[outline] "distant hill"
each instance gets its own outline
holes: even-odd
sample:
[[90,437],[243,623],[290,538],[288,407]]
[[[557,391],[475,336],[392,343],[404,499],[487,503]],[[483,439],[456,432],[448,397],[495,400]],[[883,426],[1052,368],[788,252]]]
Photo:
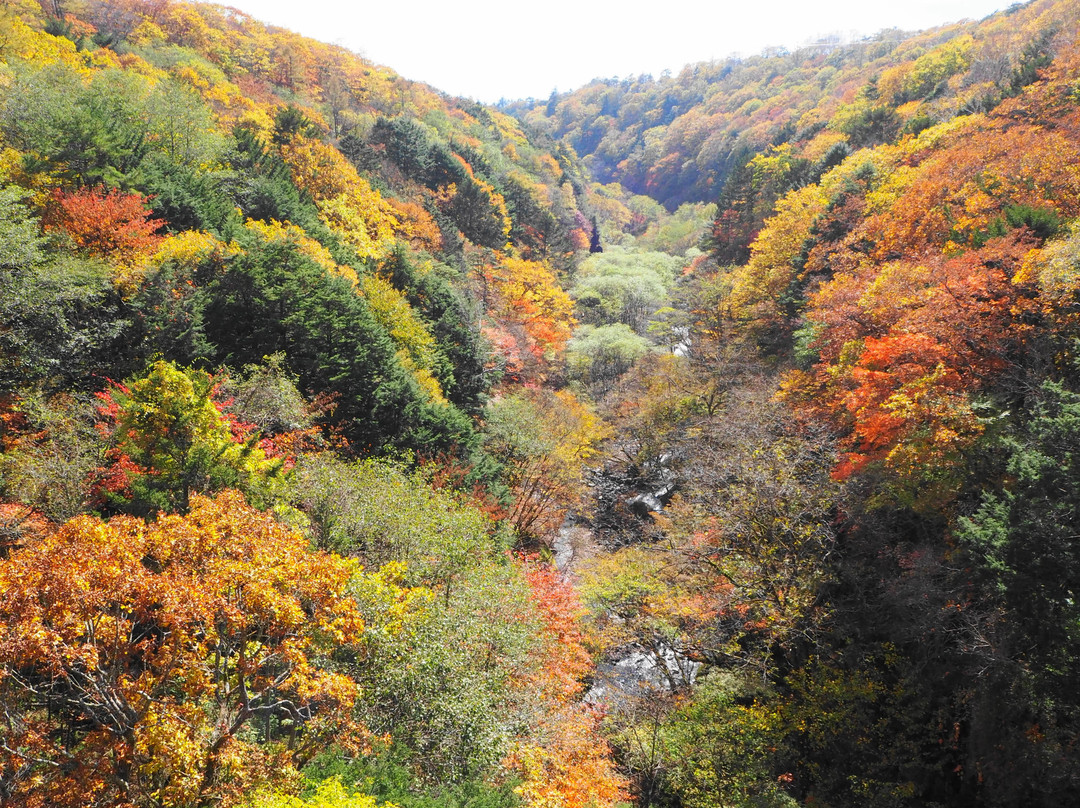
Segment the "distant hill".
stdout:
[[632,193],[647,194],[672,210],[683,202],[715,202],[728,178],[751,155],[773,146],[790,145],[793,155],[817,162],[840,142],[853,149],[882,142],[955,116],[985,110],[1032,79],[1055,32],[1076,23],[1066,3],[1034,2],[1016,6],[978,22],[963,22],[918,33],[887,30],[849,45],[827,40],[792,51],[777,49],[756,56],[689,65],[676,75],[595,81],[573,92],[553,94],[546,102],[522,101],[503,106],[531,129],[566,141],[584,159],[597,182],[618,182]]

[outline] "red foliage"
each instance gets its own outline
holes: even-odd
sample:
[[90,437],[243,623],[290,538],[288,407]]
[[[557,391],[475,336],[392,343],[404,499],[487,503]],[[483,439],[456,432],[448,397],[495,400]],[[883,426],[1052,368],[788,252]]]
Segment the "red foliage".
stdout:
[[583,644],[585,638],[578,622],[584,610],[573,587],[562,578],[558,570],[552,565],[532,559],[526,563],[525,578],[531,589],[531,596],[539,609],[549,641],[544,657],[545,678],[561,700],[569,700],[582,689],[581,679],[593,668],[592,661]]
[[54,190],[43,218],[46,229],[66,232],[78,248],[95,256],[127,263],[154,250],[162,239],[158,232],[163,224],[161,220],[152,218],[143,195],[123,193],[117,189],[103,190],[86,188],[73,191]]

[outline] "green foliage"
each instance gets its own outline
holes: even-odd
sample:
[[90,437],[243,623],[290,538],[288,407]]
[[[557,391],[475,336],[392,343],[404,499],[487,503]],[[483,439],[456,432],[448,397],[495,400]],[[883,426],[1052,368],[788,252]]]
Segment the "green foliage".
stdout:
[[187,261],[168,260],[146,277],[131,303],[139,315],[138,323],[144,356],[155,356],[184,365],[207,367],[211,365],[215,354],[215,346],[208,340],[204,329],[203,316],[207,301],[206,284],[215,268],[220,269],[217,258],[209,258],[204,265]]
[[21,194],[15,187],[0,189],[0,278],[0,390],[9,391],[27,385],[40,384],[52,390],[97,386],[91,376],[121,376],[128,372],[132,346],[124,341],[131,324],[129,309],[114,290],[107,270],[96,263],[73,257],[57,257],[47,261],[36,223],[19,200]]
[[[951,737],[941,724],[943,713],[935,714],[925,682],[918,681],[927,671],[909,670],[910,678],[905,678],[906,659],[894,647],[865,641],[827,658],[811,657],[787,678],[788,698],[774,702],[786,736],[781,748],[781,759],[803,773],[802,789],[807,801],[819,801],[825,804],[855,804],[888,808],[940,804],[933,794],[920,790],[933,781],[934,758],[951,762],[955,756],[956,726]],[[947,805],[947,793],[938,797]]]
[[[328,456],[304,459],[296,468],[290,486],[290,501],[306,512],[316,544],[362,558],[371,567],[388,565],[399,570],[402,584],[427,587],[433,597],[423,614],[412,621],[405,636],[374,636],[353,671],[365,695],[360,709],[365,722],[375,733],[390,732],[416,762],[414,777],[427,786],[488,776],[506,752],[513,714],[505,690],[535,642],[536,632],[524,582],[505,554],[505,538],[496,533],[488,517],[446,491],[431,488],[420,474],[409,474],[390,463],[370,461],[352,465]],[[398,801],[401,791],[376,789],[377,796]],[[361,598],[362,609],[378,611],[379,605]]]
[[[338,240],[320,218],[318,209],[311,198],[297,187],[293,180],[289,169],[278,153],[270,150],[249,130],[239,126],[234,129],[235,147],[228,155],[228,164],[233,173],[223,185],[244,217],[258,221],[290,223],[302,228],[307,234],[335,253],[341,250]],[[341,256],[341,263],[349,263],[348,256]]]
[[396,288],[404,292],[411,306],[425,318],[436,340],[437,350],[448,359],[451,371],[439,376],[439,381],[448,400],[465,412],[475,415],[484,404],[487,385],[484,369],[487,353],[475,323],[479,320],[474,311],[476,307],[453,283],[458,274],[447,265],[421,266],[399,249],[380,265],[380,272],[385,273]]
[[633,252],[611,247],[607,252],[590,255],[579,267],[576,284],[570,291],[576,302],[576,310],[579,320],[586,324],[598,326],[622,323],[641,335],[645,333],[650,316],[667,302],[667,292],[682,264],[681,260],[660,252]]
[[617,323],[596,327],[588,325],[578,327],[567,347],[567,366],[571,377],[599,391],[606,390],[641,357],[649,350],[649,341],[633,332],[628,325]]
[[217,173],[177,163],[163,155],[151,155],[143,164],[143,186],[149,196],[150,205],[156,217],[162,218],[174,232],[193,230],[207,231],[223,239],[232,237],[240,224],[233,202],[226,191],[226,186],[234,182],[233,175]]
[[268,353],[284,352],[302,387],[339,395],[334,417],[357,445],[379,449],[388,444],[429,452],[470,447],[475,440],[468,418],[453,405],[433,403],[399,361],[393,342],[346,278],[328,273],[287,243],[253,242],[207,284],[208,299],[204,315],[206,337],[215,345],[217,358],[234,367],[257,363]]
[[418,782],[434,785],[491,777],[509,750],[509,741],[518,723],[525,692],[515,692],[516,677],[528,670],[529,653],[537,647],[539,625],[527,588],[516,567],[503,558],[473,558],[460,572],[452,586],[437,590],[424,618],[417,622],[406,637],[371,644],[368,657],[351,670],[365,695],[360,706],[362,719],[376,733],[387,733],[413,753]]
[[16,186],[0,187],[0,270],[8,271],[27,270],[43,261],[42,247],[44,240],[40,234],[38,224],[22,201],[24,193]]
[[960,522],[959,537],[972,556],[987,585],[1014,619],[1013,629],[1022,635],[1046,638],[1019,657],[1032,667],[1032,674],[1053,684],[1054,690],[1072,690],[1078,685],[1076,660],[1080,659],[1080,607],[1073,595],[1080,586],[1080,549],[1072,529],[1080,517],[1080,488],[1077,481],[1076,457],[1080,457],[1080,396],[1055,383],[1046,382],[1030,419],[1019,434],[1005,434],[996,449],[1005,453],[1007,484],[1001,493],[988,493],[976,513]]
[[765,694],[731,676],[714,675],[706,679],[695,688],[693,697],[670,715],[662,728],[670,784],[687,808],[707,808],[718,805],[746,808],[793,808],[798,804],[784,790],[775,767],[775,751],[780,738],[780,723]]
[[329,753],[319,757],[304,770],[313,781],[323,778],[337,778],[340,782],[351,783],[380,800],[384,800],[402,808],[517,808],[522,802],[514,792],[514,782],[510,780],[497,784],[481,779],[464,779],[441,783],[426,788],[416,781],[414,768],[410,765],[414,754],[401,744],[377,748],[372,754],[349,759]]
[[690,257],[689,251],[697,247],[710,227],[717,212],[717,204],[685,203],[669,216],[664,216],[658,226],[650,229],[638,239],[638,245],[643,248],[655,250],[674,255],[684,255]]
[[47,399],[39,395],[23,395],[18,407],[19,413],[26,418],[28,436],[0,455],[0,489],[6,498],[29,505],[54,522],[61,523],[84,511],[89,499],[89,481],[102,463],[105,447],[103,438],[97,429],[94,408],[87,402],[63,394]]
[[447,491],[431,488],[419,472],[410,474],[386,461],[366,461],[352,465],[325,454],[300,461],[289,485],[291,502],[305,511],[310,519],[314,542],[321,548],[362,557],[369,566],[378,567],[393,561],[407,564],[406,581],[409,585],[424,585],[446,591],[453,588],[453,581],[470,565],[502,548],[494,535],[494,526],[488,518]]
[[318,128],[299,108],[292,104],[288,104],[278,108],[274,117],[274,125],[272,135],[273,142],[279,145],[287,143],[295,137],[316,137],[320,134]]
[[226,379],[222,386],[222,394],[228,397],[227,409],[243,422],[257,426],[264,434],[277,434],[309,427],[314,420],[311,407],[297,388],[296,379],[287,371],[285,354],[278,353],[263,358],[262,364],[245,366],[237,376]]
[[237,441],[212,396],[215,381],[208,373],[192,369],[181,369],[166,361],[157,361],[143,375],[110,392],[116,408],[114,439],[115,448],[125,460],[119,464],[128,484],[118,490],[105,489],[112,505],[126,511],[142,514],[164,511],[169,513],[186,511],[192,494],[214,492],[229,488],[238,488],[259,499],[269,481],[278,473],[281,463],[269,461],[256,445],[254,437],[245,442]]
[[408,177],[421,183],[433,190],[452,184],[467,182],[468,176],[462,163],[455,159],[448,147],[438,141],[423,124],[411,118],[399,117],[395,118],[380,118],[373,128],[372,139],[385,145],[388,155]]
[[1029,205],[1020,204],[1009,206],[1005,211],[1006,222],[1010,228],[1026,227],[1036,238],[1044,241],[1057,235],[1062,225],[1061,217],[1053,208],[1045,207],[1033,207]]
[[224,141],[208,109],[193,92],[167,79],[157,84],[133,71],[114,69],[95,72],[87,83],[69,68],[58,65],[39,67],[19,64],[13,84],[5,93],[3,132],[17,148],[33,154],[46,169],[77,185],[131,186],[142,182],[141,165],[145,157],[157,152],[179,166],[192,167],[210,164],[221,154]]
[[891,141],[899,130],[901,123],[895,112],[887,106],[862,100],[842,110],[834,119],[832,125],[835,129],[847,135],[853,147],[858,148]]

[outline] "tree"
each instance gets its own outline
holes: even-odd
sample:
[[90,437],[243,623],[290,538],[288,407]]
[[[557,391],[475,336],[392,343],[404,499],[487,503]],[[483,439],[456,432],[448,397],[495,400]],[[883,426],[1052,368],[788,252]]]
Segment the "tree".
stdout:
[[664,738],[669,784],[688,808],[722,805],[744,808],[793,808],[797,803],[784,791],[783,783],[791,779],[789,772],[777,776],[775,754],[780,726],[779,716],[759,691],[734,677],[717,674],[709,677],[696,688],[694,694],[668,717],[660,731]]
[[359,447],[378,449],[389,443],[430,453],[471,447],[476,437],[466,416],[453,405],[434,402],[398,359],[396,347],[352,282],[338,273],[332,274],[303,254],[292,240],[268,242],[260,238],[213,273],[206,283],[205,335],[216,346],[216,359],[233,366],[257,363],[268,353],[284,352],[303,389],[338,396],[333,419]]
[[536,360],[551,361],[564,349],[573,325],[573,302],[560,285],[549,265],[495,253],[491,260],[485,263],[480,270],[487,289],[494,293],[485,302],[490,310],[501,318],[520,325],[525,333],[525,344],[518,348],[532,354]]
[[572,377],[580,380],[602,396],[617,379],[649,350],[648,341],[637,335],[626,325],[619,323],[597,327],[587,325],[579,327],[568,344],[567,357],[567,367]]
[[0,284],[5,292],[0,297],[0,390],[11,392],[26,385],[40,385],[51,391],[79,388],[92,390],[94,374],[122,376],[128,372],[135,348],[125,340],[131,326],[131,312],[112,286],[107,269],[99,263],[74,257],[49,256],[34,220],[21,200],[23,193],[15,187],[0,188]]
[[256,442],[257,434],[245,440],[238,439],[212,396],[215,381],[208,373],[192,369],[183,370],[169,362],[157,361],[145,373],[125,386],[118,385],[101,395],[101,410],[114,434],[109,466],[104,472],[100,490],[110,505],[135,513],[186,511],[193,493],[208,493],[230,487],[241,487],[255,493],[280,469],[280,462],[269,461]]
[[567,391],[553,392],[536,389],[494,399],[487,407],[485,445],[488,451],[506,464],[506,474],[514,499],[509,519],[515,528],[531,538],[542,540],[550,536],[562,522],[566,509],[573,506],[579,498],[580,478],[586,461],[598,452],[597,444],[608,434],[606,426],[593,411]]
[[40,542],[14,554],[0,565],[2,698],[7,719],[0,735],[0,774],[6,794],[23,805],[79,806],[89,797],[110,804],[232,805],[259,782],[287,782],[297,766],[330,737],[350,738],[349,711],[356,696],[355,683],[323,665],[334,648],[361,641],[365,624],[347,592],[359,570],[344,559],[308,550],[306,539],[249,507],[235,491],[212,500],[195,496],[188,515],[163,516],[151,526],[128,516],[107,521],[81,516]]
[[116,189],[108,190],[83,189],[69,192],[58,189],[53,192],[43,223],[46,229],[59,230],[67,234],[77,248],[92,256],[102,258],[122,266],[130,266],[153,251],[162,240],[158,232],[163,222],[151,218],[152,213],[146,206],[146,199],[138,194],[126,194]]
[[599,227],[595,216],[593,216],[591,223],[591,231],[589,249],[590,254],[601,253],[603,252],[600,236]]
[[[1080,444],[1080,396],[1058,383],[1045,382],[1026,420],[990,444],[1004,457],[1005,480],[1001,490],[987,490],[976,512],[958,522],[957,537],[974,574],[977,595],[987,599],[996,616],[987,626],[989,636],[978,661],[985,687],[1006,700],[980,701],[978,719],[989,723],[999,743],[987,744],[977,737],[972,742],[988,776],[987,788],[1017,800],[1048,804],[1075,794],[1080,787],[1074,768],[1066,762],[1077,736],[1073,722],[1077,712],[1080,609],[1073,596],[1080,584],[1080,553],[1074,530],[1080,515],[1080,490],[1075,483]],[[1021,766],[1029,771],[1018,778]]]

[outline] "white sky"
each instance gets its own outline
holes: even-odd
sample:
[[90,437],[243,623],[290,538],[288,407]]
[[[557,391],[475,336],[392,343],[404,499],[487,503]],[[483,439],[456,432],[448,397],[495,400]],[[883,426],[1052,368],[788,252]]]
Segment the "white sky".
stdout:
[[573,90],[593,79],[679,71],[687,63],[758,53],[767,46],[794,47],[827,34],[856,37],[892,27],[914,31],[966,18],[979,19],[1011,4],[1011,0],[773,0],[649,0],[645,2],[573,0],[350,0],[215,0],[237,8],[266,23],[283,27],[322,41],[342,45],[411,79],[425,82],[445,92],[492,103],[500,99],[545,98],[554,90]]

